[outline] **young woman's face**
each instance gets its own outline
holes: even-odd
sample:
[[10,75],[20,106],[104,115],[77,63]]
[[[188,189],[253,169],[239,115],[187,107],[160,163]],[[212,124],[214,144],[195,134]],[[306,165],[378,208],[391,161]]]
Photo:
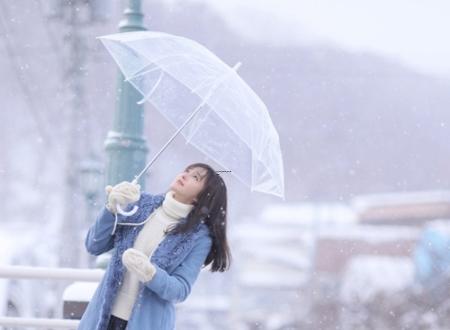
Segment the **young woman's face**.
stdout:
[[189,204],[193,204],[199,194],[203,189],[206,181],[207,170],[201,167],[193,167],[183,172],[176,176],[174,180],[170,186],[170,188],[174,193],[174,198],[178,201],[182,203]]

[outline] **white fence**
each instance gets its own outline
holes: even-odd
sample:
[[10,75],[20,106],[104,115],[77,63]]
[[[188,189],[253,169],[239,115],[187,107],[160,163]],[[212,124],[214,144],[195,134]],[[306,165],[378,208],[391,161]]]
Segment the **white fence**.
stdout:
[[80,321],[76,320],[50,319],[44,318],[31,318],[9,317],[0,317],[0,326],[35,327],[49,328],[56,329],[76,329]]
[[[29,279],[65,280],[93,282],[97,282],[100,281],[104,273],[104,271],[100,269],[85,269],[63,268],[30,267],[28,266],[16,266],[0,265],[0,278]],[[38,318],[4,317],[0,317],[0,326],[37,327],[59,329],[74,329],[78,326],[79,320],[74,320]]]

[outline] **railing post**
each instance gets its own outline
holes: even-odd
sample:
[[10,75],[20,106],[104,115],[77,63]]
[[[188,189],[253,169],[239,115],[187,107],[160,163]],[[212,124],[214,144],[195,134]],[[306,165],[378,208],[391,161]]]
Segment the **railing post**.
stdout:
[[98,285],[98,282],[75,282],[70,285],[66,287],[63,296],[63,319],[81,319],[82,316]]

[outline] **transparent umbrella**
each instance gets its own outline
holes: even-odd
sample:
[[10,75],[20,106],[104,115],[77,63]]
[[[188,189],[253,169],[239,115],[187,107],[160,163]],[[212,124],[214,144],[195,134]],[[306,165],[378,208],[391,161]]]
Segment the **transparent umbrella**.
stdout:
[[239,180],[252,190],[275,195],[284,198],[284,173],[278,133],[274,127],[265,104],[237,73],[240,62],[232,68],[226,64],[202,45],[190,39],[165,33],[148,31],[121,33],[99,37],[120,68],[125,77],[144,97],[139,103],[149,102],[159,111],[176,127],[177,131],[162,149],[136,178],[142,175],[177,134],[181,133],[187,141],[225,169],[230,171]]

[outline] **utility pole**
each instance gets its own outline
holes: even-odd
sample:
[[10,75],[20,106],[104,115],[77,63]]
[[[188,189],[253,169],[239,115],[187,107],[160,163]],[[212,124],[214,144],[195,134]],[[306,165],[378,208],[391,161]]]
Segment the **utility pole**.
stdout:
[[67,14],[67,18],[68,32],[65,38],[68,42],[68,57],[66,74],[70,95],[70,97],[66,123],[67,127],[66,136],[67,140],[66,149],[65,185],[64,200],[64,217],[61,223],[61,235],[60,266],[78,266],[80,251],[81,240],[80,235],[80,227],[83,214],[79,214],[82,209],[83,202],[78,175],[78,165],[82,158],[83,136],[86,132],[83,122],[85,91],[83,85],[83,79],[82,70],[85,63],[85,50],[81,33],[80,14],[80,7],[82,4],[75,1],[69,1],[66,6]]

